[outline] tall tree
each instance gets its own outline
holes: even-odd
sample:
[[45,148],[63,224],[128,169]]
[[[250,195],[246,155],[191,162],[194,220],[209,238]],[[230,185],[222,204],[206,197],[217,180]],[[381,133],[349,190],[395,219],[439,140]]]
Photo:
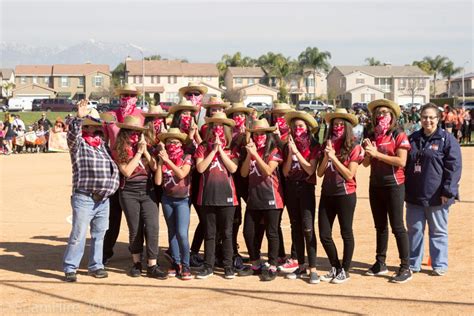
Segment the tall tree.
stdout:
[[448,97],[450,97],[451,80],[453,76],[461,72],[463,68],[461,67],[455,67],[453,62],[451,61],[447,61],[445,65],[440,69],[440,72],[444,78],[446,78],[448,83],[447,88],[448,93]]
[[123,80],[125,80],[125,64],[123,63],[118,64],[116,67],[112,72],[112,80],[113,86],[115,86],[116,87],[124,84]]
[[369,57],[365,59],[365,60],[369,66],[377,66],[381,65],[381,62],[378,60],[374,58],[376,57]]
[[162,60],[162,59],[161,55],[153,55],[143,58],[148,61],[153,60]]
[[429,66],[434,79],[433,95],[435,98],[436,94],[436,79],[438,74],[445,65],[448,59],[446,57],[439,55],[437,55],[437,56],[433,58],[429,56],[424,57],[423,61],[430,65]]
[[[331,54],[327,51],[321,51],[316,47],[307,47],[306,50],[299,55],[298,60],[300,64],[303,68],[306,67],[311,68],[314,80],[316,81],[316,73],[321,70],[328,72],[330,68],[330,65],[328,61],[331,57]],[[316,84],[314,84],[314,95],[316,95]]]
[[223,83],[223,77],[228,67],[251,67],[256,65],[256,61],[252,58],[247,56],[243,57],[242,56],[241,52],[236,52],[234,55],[224,54],[219,62],[217,63],[217,67],[219,71],[220,77],[220,82]]

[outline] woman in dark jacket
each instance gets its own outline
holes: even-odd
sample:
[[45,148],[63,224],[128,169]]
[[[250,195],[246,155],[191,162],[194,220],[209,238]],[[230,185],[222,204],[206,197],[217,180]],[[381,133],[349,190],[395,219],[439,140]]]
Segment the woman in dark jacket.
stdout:
[[405,198],[407,211],[406,216],[410,246],[410,269],[415,272],[420,271],[424,247],[424,229],[427,222],[429,229],[429,247],[433,271],[432,275],[441,276],[446,273],[448,266],[448,221],[449,206],[454,203],[454,199],[458,198],[458,186],[461,174],[462,161],[460,147],[454,136],[439,127],[440,114],[436,104],[428,103],[421,109],[421,121],[422,129],[412,134],[409,138],[411,149],[409,153],[406,168],[406,194]]

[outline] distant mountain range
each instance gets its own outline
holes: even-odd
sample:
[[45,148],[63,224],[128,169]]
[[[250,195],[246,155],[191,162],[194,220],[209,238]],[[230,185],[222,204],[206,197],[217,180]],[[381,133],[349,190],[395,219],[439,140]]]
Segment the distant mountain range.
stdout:
[[[112,43],[89,40],[71,46],[63,47],[65,46],[46,47],[22,44],[11,42],[0,42],[0,67],[5,68],[15,68],[16,65],[23,64],[81,64],[87,62],[98,64],[109,64],[112,70],[129,56],[133,59],[142,59],[140,51],[135,47],[130,44],[124,43]],[[174,57],[147,49],[143,47],[145,57],[153,55],[161,55],[162,58],[175,59]]]

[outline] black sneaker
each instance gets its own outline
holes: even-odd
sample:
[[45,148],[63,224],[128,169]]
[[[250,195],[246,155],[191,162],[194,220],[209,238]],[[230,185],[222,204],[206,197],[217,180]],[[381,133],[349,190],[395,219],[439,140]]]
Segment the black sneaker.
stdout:
[[244,268],[238,271],[237,272],[238,276],[250,276],[254,274],[254,271],[251,266],[246,265]]
[[238,254],[233,256],[233,266],[235,270],[239,271],[243,269],[244,269],[245,265],[244,265],[242,257]]
[[201,268],[202,267],[204,263],[202,262],[204,261],[201,256],[197,253],[195,253],[191,252],[190,257],[190,267],[199,268]]
[[233,268],[231,267],[228,267],[224,268],[224,278],[227,279],[234,279],[236,274]]
[[132,277],[137,277],[141,276],[142,272],[142,267],[141,262],[138,262],[134,263],[129,272],[129,275]]
[[92,271],[88,271],[88,275],[90,275],[96,278],[107,278],[108,276],[107,270],[106,272],[105,269],[99,269]]
[[213,269],[210,267],[206,267],[196,275],[196,278],[201,279],[205,279],[213,275]]
[[273,281],[276,277],[278,273],[276,267],[274,268],[268,267],[270,266],[265,266],[261,271],[260,280],[263,281]]
[[400,268],[398,272],[394,275],[392,277],[390,280],[391,282],[396,283],[404,283],[412,279],[412,273],[410,269],[402,268]]
[[335,267],[331,267],[331,270],[325,275],[320,276],[320,280],[324,282],[331,282],[337,275],[337,271]]
[[388,273],[388,271],[387,267],[385,263],[376,262],[373,266],[366,271],[365,275],[370,276],[375,276],[384,275]]
[[186,266],[183,266],[180,274],[179,277],[182,280],[190,280],[194,277],[193,276],[191,272],[190,267]]
[[164,271],[162,271],[158,265],[155,265],[147,267],[147,274],[146,272],[147,277],[154,278],[163,279],[163,280],[168,278],[168,273]]
[[64,281],[67,282],[76,282],[77,280],[76,272],[67,272],[66,274],[65,272],[65,277]]
[[287,274],[286,277],[288,279],[292,279],[292,280],[296,279],[301,278],[305,275],[306,275],[306,268],[298,267],[296,270],[291,273]]
[[330,283],[336,284],[340,284],[345,282],[350,279],[350,277],[349,273],[342,268],[339,272],[338,270],[337,276],[332,279]]

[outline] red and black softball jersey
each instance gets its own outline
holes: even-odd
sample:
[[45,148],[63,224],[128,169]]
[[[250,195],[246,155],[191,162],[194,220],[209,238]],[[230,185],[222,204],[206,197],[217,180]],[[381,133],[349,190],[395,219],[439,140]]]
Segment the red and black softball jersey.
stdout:
[[[326,168],[322,185],[321,195],[332,196],[338,196],[351,194],[356,192],[356,179],[355,175],[351,180],[346,180],[339,172],[333,164],[332,161],[328,161],[328,164]],[[347,168],[351,162],[356,162],[359,164],[363,161],[364,157],[364,151],[360,145],[356,145],[352,150],[343,164]],[[340,160],[340,145],[338,149],[336,146],[336,155]]]
[[[264,175],[259,169],[255,159],[251,157],[249,175],[247,207],[249,209],[256,210],[277,209],[281,209],[284,207],[283,198],[283,191],[280,179],[280,174],[278,166],[269,177]],[[279,149],[275,148],[268,156],[266,163],[273,161],[275,161],[281,164],[283,160]],[[263,159],[264,149],[258,151],[259,156]]]
[[[292,158],[291,168],[287,177],[286,178],[290,181],[306,181],[311,184],[316,184],[316,174],[308,175],[305,171],[300,164],[296,155],[293,155]],[[319,158],[321,146],[319,144],[305,151],[300,151],[300,154],[309,162],[312,160],[316,160]],[[288,154],[288,147],[286,147],[286,155]],[[288,157],[286,156],[285,159]]]
[[[215,157],[206,170],[201,175],[199,184],[197,204],[201,206],[237,206],[238,204],[235,186],[232,175],[226,168],[218,152]],[[195,154],[195,158],[204,158],[208,156],[212,149],[208,148],[208,146],[202,144],[198,146]],[[224,150],[231,160],[239,156],[237,152],[226,149]]]
[[[179,198],[185,198],[190,196],[191,184],[191,171],[185,178],[181,179],[176,177],[172,169],[165,164],[163,164],[162,169],[162,174],[163,180],[162,184],[163,190],[166,195],[170,197]],[[179,167],[186,165],[192,166],[192,156],[188,154],[184,154],[175,164]]]
[[[372,158],[371,163],[370,185],[378,187],[385,186],[402,185],[405,181],[405,177],[404,168],[390,165],[384,162]],[[401,148],[403,149],[410,150],[411,148],[407,135],[403,132],[399,132],[394,139],[392,134],[381,137],[378,137],[376,142],[377,151],[390,156],[396,156],[397,150]]]

